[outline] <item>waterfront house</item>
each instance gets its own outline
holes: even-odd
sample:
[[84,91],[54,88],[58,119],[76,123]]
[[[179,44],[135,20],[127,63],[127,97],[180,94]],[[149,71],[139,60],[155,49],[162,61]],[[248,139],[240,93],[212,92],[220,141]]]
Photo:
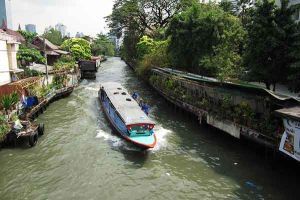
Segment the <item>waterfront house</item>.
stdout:
[[24,38],[15,32],[4,27],[4,29],[0,29],[0,85],[3,85],[17,80],[17,73],[24,71],[20,69],[19,69],[17,65],[17,53],[19,46],[20,43]]
[[57,46],[50,42],[50,41],[39,36],[36,37],[35,37],[32,43],[34,47],[40,51],[44,55],[46,52],[47,56],[47,64],[49,65],[53,65],[62,55],[66,55],[70,53],[62,50]]

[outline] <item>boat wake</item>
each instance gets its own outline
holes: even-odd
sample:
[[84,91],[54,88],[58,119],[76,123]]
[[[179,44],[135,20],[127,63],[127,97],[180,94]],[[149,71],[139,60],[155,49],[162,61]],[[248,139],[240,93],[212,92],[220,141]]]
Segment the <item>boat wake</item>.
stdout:
[[99,88],[89,87],[91,86],[86,86],[83,88],[91,91],[97,91],[98,93]]
[[101,129],[100,128],[97,132],[96,138],[100,138],[103,139],[108,142],[111,146],[112,147],[121,150],[136,151],[140,149],[138,148],[137,148],[127,142],[122,138],[116,135],[115,135],[109,131],[107,132]]
[[167,137],[168,135],[172,133],[172,131],[164,128],[162,126],[158,125],[157,124],[155,129],[154,127],[155,135],[156,133],[157,142],[156,146],[152,149],[149,149],[150,152],[154,152],[164,149],[168,146]]

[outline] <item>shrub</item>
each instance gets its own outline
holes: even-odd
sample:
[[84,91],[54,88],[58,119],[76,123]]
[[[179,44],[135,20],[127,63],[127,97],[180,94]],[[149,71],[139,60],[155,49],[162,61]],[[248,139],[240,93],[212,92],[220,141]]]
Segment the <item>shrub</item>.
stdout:
[[18,93],[14,92],[14,93],[7,95],[3,95],[0,100],[1,107],[2,107],[8,115],[8,110],[12,108],[11,107],[19,102],[19,97]]
[[63,55],[62,57],[57,60],[54,64],[54,69],[58,69],[56,70],[63,69],[73,69],[75,65],[75,59],[71,56],[67,55]]
[[10,129],[9,125],[6,120],[5,116],[0,114],[0,142],[2,142],[7,133],[11,130]]

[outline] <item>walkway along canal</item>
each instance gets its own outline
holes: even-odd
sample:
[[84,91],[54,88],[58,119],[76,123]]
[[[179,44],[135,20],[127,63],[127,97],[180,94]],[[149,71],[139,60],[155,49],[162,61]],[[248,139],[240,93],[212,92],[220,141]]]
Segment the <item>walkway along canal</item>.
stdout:
[[[0,151],[0,199],[116,199],[282,199],[296,199],[299,195],[299,164],[295,161],[281,158],[273,159],[267,152],[264,156],[261,148],[236,139],[208,126],[199,126],[197,120],[179,111],[175,111],[162,97],[142,81],[138,80],[133,71],[122,61],[118,58],[109,58],[98,71],[96,81],[83,81],[79,87],[74,90],[70,97],[54,102],[37,121],[45,123],[45,137],[40,138],[39,143],[33,148],[25,150],[21,147],[14,149],[4,149]],[[122,83],[129,92],[138,91],[146,102],[153,106],[150,116],[156,123],[156,131],[158,138],[158,143],[155,149],[143,152],[114,134],[99,105],[97,95],[100,83],[106,81],[114,81]]]

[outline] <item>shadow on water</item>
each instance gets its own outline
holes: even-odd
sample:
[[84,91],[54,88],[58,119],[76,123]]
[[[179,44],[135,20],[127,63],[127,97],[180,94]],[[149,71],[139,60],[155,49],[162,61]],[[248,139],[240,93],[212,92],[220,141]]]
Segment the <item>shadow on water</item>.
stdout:
[[[234,198],[243,199],[295,199],[295,193],[298,197],[300,193],[298,189],[298,177],[300,177],[299,169],[300,165],[295,161],[280,155],[274,155],[272,151],[247,140],[239,140],[230,136],[223,132],[208,125],[199,125],[196,118],[189,115],[182,111],[174,111],[174,106],[166,105],[162,102],[158,109],[163,108],[168,111],[165,113],[155,114],[161,118],[169,117],[171,121],[180,121],[181,126],[177,123],[163,124],[168,127],[176,130],[176,133],[180,139],[177,146],[185,152],[191,152],[199,158],[211,169],[220,175],[225,176],[235,181],[238,185],[238,189],[234,189]],[[187,126],[190,131],[187,132]]]
[[118,150],[123,153],[125,159],[131,163],[133,168],[142,168],[145,164],[147,161],[149,157],[149,152],[145,150],[138,149],[134,150],[120,149]]

